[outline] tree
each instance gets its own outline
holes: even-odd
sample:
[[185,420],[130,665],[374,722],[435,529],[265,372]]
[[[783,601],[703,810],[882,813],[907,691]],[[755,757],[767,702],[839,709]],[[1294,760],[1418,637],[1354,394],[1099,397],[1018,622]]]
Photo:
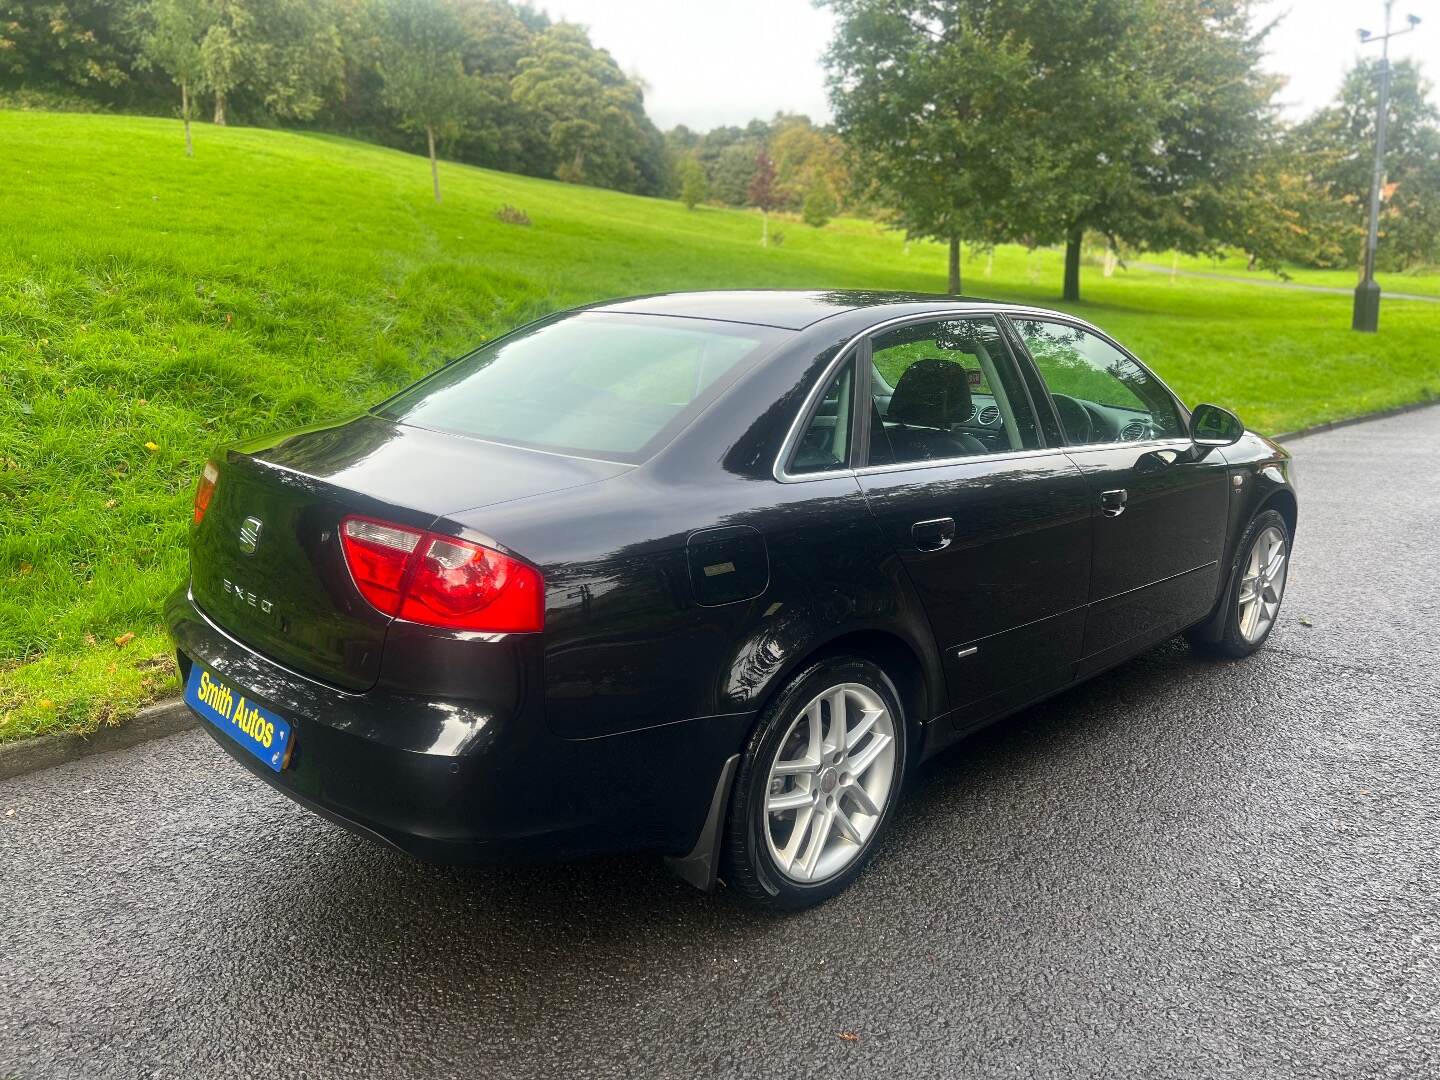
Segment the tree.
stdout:
[[1087,228],[1117,244],[1208,250],[1234,237],[1245,193],[1255,181],[1273,119],[1270,102],[1279,82],[1258,68],[1265,33],[1252,28],[1250,0],[830,0],[841,17],[830,55],[832,97],[842,132],[869,155],[872,178],[898,210],[897,222],[912,233],[950,240],[952,289],[958,287],[959,240],[1066,243],[1064,297],[1078,300],[1081,247]]
[[432,0],[387,0],[379,65],[384,80],[382,94],[387,105],[399,114],[402,128],[426,135],[435,202],[442,202],[437,156],[437,142],[456,137],[464,130],[476,88],[463,66],[464,33],[452,10]]
[[244,80],[250,60],[246,44],[255,20],[245,0],[216,0],[213,17],[200,44],[200,53],[204,85],[213,94],[214,107],[212,119],[216,125],[225,125],[228,121],[227,107],[230,95]]
[[836,204],[828,184],[823,178],[817,176],[812,182],[803,202],[802,217],[806,224],[816,228],[824,227],[836,211]]
[[537,35],[532,53],[521,60],[512,84],[512,98],[539,119],[556,160],[555,176],[568,181],[631,190],[657,192],[663,185],[663,141],[645,115],[641,88],[624,74],[607,51],[593,47],[581,27],[559,22]]
[[[1385,200],[1381,211],[1378,259],[1384,268],[1403,269],[1417,262],[1440,258],[1440,111],[1431,103],[1431,87],[1414,61],[1400,60],[1392,64],[1387,140]],[[1348,72],[1334,104],[1319,111],[1297,127],[1292,138],[1297,153],[1306,164],[1313,188],[1336,209],[1337,222],[1326,223],[1340,235],[1343,255],[1335,262],[1352,266],[1358,261],[1365,234],[1378,103],[1379,61],[1366,58]]]
[[977,0],[829,0],[837,15],[837,34],[826,56],[831,99],[839,132],[857,154],[860,180],[893,210],[889,222],[910,236],[933,238],[949,245],[948,288],[952,295],[961,292],[961,240],[985,240],[1002,231],[1003,223],[992,215],[1008,181],[1005,163],[1019,153],[1010,105],[1024,96],[1033,77],[1027,62],[1027,49],[999,27],[997,9],[1005,8],[1006,0],[987,5]]
[[1323,267],[1352,265],[1359,248],[1360,222],[1351,206],[1328,190],[1317,179],[1332,170],[1339,155],[1334,150],[1304,147],[1294,131],[1285,131],[1272,141],[1263,169],[1264,179],[1249,186],[1248,197],[1234,202],[1234,224],[1230,231],[1236,245],[1248,254],[1251,268],[1262,266],[1284,277],[1284,263]]
[[132,58],[123,47],[121,25],[124,14],[119,5],[103,0],[54,0],[36,3],[23,0],[0,0],[0,76],[6,84],[18,78],[24,86],[92,90],[118,89],[128,81]]
[[708,196],[708,181],[702,166],[692,154],[685,158],[680,170],[681,180],[681,199],[687,209],[692,210]]
[[208,27],[201,43],[202,81],[214,100],[213,123],[227,124],[232,97],[241,91],[258,100],[268,114],[280,118],[309,119],[340,86],[344,71],[344,50],[337,22],[339,17],[334,0],[208,0]]
[[191,92],[202,69],[201,43],[207,31],[212,12],[206,0],[155,0],[149,6],[145,26],[140,35],[140,63],[157,68],[166,73],[180,90],[186,156],[193,156],[191,129]]
[[763,147],[756,156],[754,172],[748,187],[747,196],[749,204],[758,208],[762,214],[762,233],[761,246],[768,246],[768,214],[775,207],[776,197],[775,180],[776,174],[774,163],[767,151]]
[[[755,161],[759,146],[746,137],[740,141],[727,144],[713,151],[713,165],[709,172],[711,194],[719,201],[729,206],[746,206],[749,187],[755,171]],[[701,151],[701,161],[705,159],[705,151]]]
[[814,126],[804,115],[777,115],[771,125],[772,134],[766,142],[776,164],[777,182],[781,205],[788,209],[801,209],[806,199],[817,184],[822,185],[836,201],[850,188],[850,176],[845,161],[845,148],[838,136],[831,130]]

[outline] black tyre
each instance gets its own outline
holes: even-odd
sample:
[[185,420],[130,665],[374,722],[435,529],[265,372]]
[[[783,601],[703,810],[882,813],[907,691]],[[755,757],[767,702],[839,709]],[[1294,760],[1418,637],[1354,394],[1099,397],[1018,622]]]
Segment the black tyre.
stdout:
[[825,658],[795,677],[762,714],[743,754],[729,808],[721,873],[727,884],[740,899],[774,910],[798,910],[820,902],[840,892],[861,873],[891,821],[906,771],[906,722],[896,689],[882,670],[870,661],[852,657]]
[[1238,556],[1231,572],[1227,590],[1216,612],[1204,623],[1187,631],[1187,639],[1197,648],[1214,654],[1236,658],[1248,657],[1264,645],[1278,618],[1285,587],[1290,549],[1290,536],[1287,522],[1278,511],[1268,510],[1256,516],[1250,524],[1237,547]]

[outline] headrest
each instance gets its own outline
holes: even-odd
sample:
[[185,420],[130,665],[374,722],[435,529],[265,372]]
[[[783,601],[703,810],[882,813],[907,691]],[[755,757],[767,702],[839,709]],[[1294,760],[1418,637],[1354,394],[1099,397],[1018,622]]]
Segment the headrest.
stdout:
[[972,408],[971,394],[966,370],[959,364],[944,359],[926,358],[916,362],[903,372],[895,387],[886,418],[906,425],[947,429],[968,419]]

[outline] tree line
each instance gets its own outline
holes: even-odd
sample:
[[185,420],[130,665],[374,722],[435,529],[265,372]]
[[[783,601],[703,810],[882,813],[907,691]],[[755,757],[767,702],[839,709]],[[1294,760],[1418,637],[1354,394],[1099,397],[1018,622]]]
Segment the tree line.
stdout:
[[[1100,236],[1115,250],[1177,250],[1195,255],[1236,247],[1262,265],[1353,266],[1360,257],[1377,105],[1378,66],[1367,60],[1348,74],[1336,103],[1296,126],[1282,123],[1275,101],[1284,83],[1261,65],[1268,25],[1257,25],[1253,0],[828,0],[839,26],[827,58],[837,123],[858,164],[899,227],[950,245],[950,291],[959,292],[961,244],[1065,245],[1064,297],[1079,299],[1082,245],[1087,234]],[[1440,259],[1440,120],[1416,65],[1400,63],[1392,81],[1390,179],[1381,250],[1390,269]]]
[[[685,201],[792,211],[818,227],[838,213],[865,214],[950,247],[950,291],[961,291],[961,251],[1008,243],[1065,247],[1064,296],[1077,299],[1085,238],[1098,238],[1116,252],[1175,249],[1197,254],[1237,247],[1262,266],[1355,266],[1363,239],[1380,70],[1372,58],[1350,70],[1334,103],[1298,124],[1284,123],[1275,103],[1284,83],[1261,68],[1268,26],[1256,24],[1256,0],[821,0],[836,13],[837,32],[826,56],[834,125],[786,114],[700,133],[681,126],[661,134],[644,111],[644,88],[579,28],[507,0],[0,0],[0,96],[13,102],[174,114],[189,118],[314,127],[429,153],[435,198],[441,197],[437,158]],[[1380,253],[1387,270],[1440,261],[1440,117],[1418,65],[1401,61],[1392,70],[1388,171]]]
[[530,7],[501,0],[47,0],[15,3],[0,0],[0,87],[13,102],[53,107],[94,107],[149,113],[209,116],[214,123],[280,124],[323,129],[409,149],[481,166],[652,195],[670,193],[669,157],[664,138],[645,113],[642,88],[577,26],[554,21]]

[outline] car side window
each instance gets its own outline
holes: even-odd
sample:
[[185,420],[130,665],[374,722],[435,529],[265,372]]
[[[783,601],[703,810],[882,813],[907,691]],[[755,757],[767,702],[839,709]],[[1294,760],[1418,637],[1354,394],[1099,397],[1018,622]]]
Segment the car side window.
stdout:
[[1184,436],[1185,429],[1173,399],[1151,374],[1110,344],[1094,334],[1065,323],[1036,319],[1016,319],[1014,323],[1050,392],[1068,441],[1073,444],[1094,444]]
[[853,361],[845,363],[832,379],[818,403],[793,454],[789,470],[793,474],[824,472],[848,467],[852,426],[854,365]]
[[1030,402],[994,319],[980,317],[939,320],[910,324],[877,335],[872,342],[872,404],[869,465],[941,460],[1038,448],[1041,444]]

